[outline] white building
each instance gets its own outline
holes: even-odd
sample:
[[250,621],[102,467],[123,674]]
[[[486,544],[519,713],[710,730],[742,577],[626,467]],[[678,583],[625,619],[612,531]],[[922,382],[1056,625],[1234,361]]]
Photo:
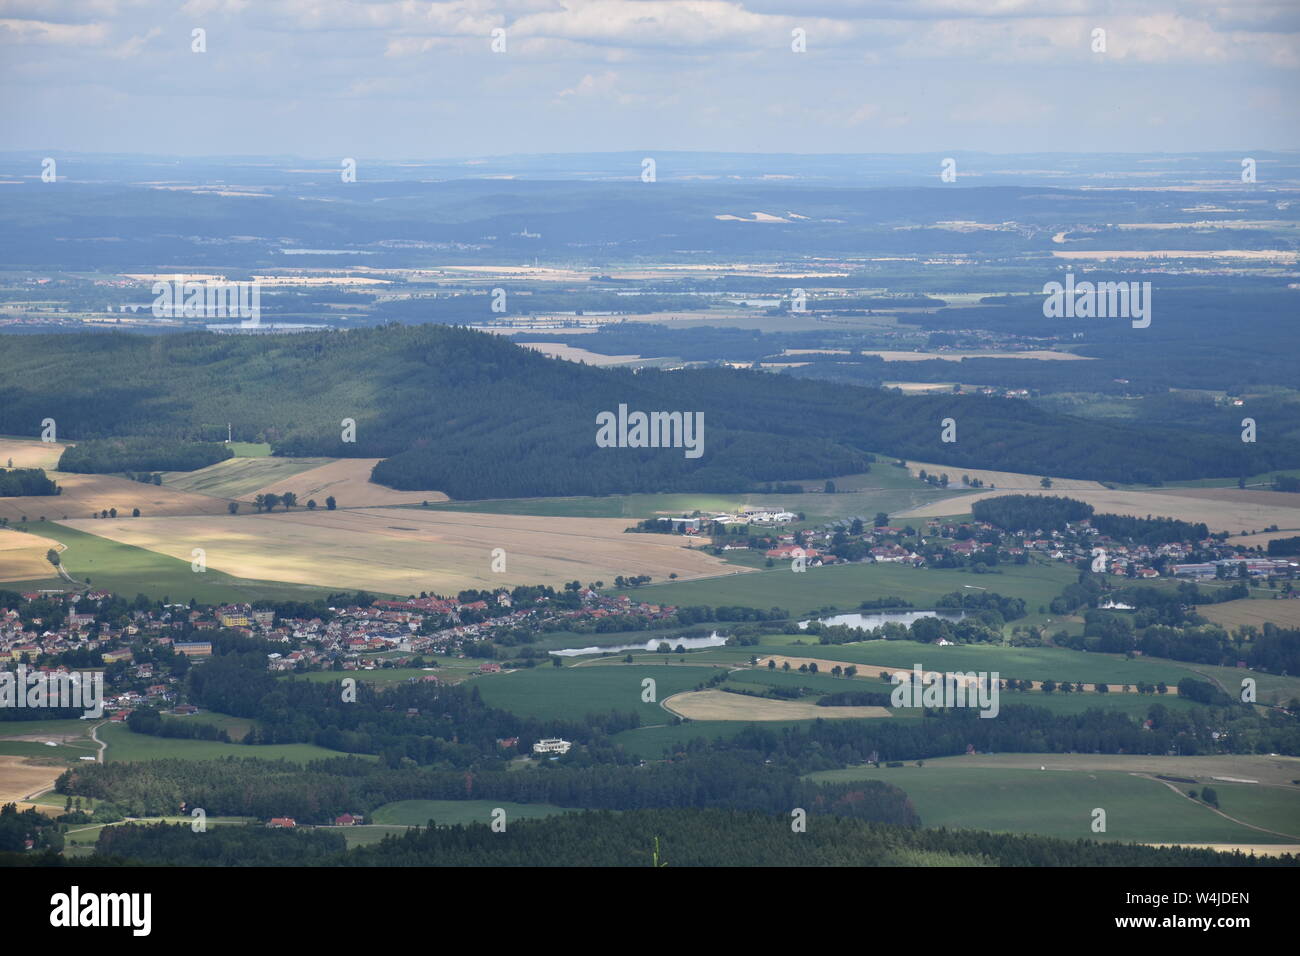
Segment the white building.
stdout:
[[558,738],[538,740],[533,746],[533,752],[539,754],[552,753],[565,754],[571,749],[572,743],[566,740]]

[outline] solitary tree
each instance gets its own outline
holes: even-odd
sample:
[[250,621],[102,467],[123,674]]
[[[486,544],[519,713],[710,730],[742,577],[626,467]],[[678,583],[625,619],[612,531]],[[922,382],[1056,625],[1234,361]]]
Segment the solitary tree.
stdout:
[[336,506],[336,499],[332,496],[328,496],[326,499],[326,506],[327,510],[335,510]]

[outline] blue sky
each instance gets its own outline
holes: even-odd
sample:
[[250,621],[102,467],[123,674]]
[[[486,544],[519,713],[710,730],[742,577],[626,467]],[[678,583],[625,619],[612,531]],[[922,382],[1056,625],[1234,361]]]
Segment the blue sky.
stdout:
[[[1296,148],[1300,141],[1300,3],[1190,0],[804,0],[509,0],[503,3],[303,0],[0,0],[0,150],[416,158],[649,149],[775,152],[1130,152]],[[206,53],[191,52],[194,29],[206,31]],[[505,29],[505,52],[492,52],[492,30]],[[806,36],[806,53],[791,50],[795,30]],[[1105,30],[1105,52],[1095,51],[1097,30]]]

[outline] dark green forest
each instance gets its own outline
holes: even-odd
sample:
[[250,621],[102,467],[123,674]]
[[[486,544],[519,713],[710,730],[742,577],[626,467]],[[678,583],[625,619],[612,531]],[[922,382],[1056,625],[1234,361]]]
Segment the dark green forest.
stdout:
[[[601,369],[552,360],[491,335],[446,326],[385,327],[340,333],[224,337],[202,333],[148,337],[114,333],[10,337],[0,362],[0,433],[34,434],[44,416],[54,417],[69,440],[116,438],[178,443],[219,441],[231,421],[237,440],[270,442],[278,455],[383,458],[373,479],[399,489],[438,488],[457,498],[598,494],[669,491],[744,492],[766,482],[863,472],[873,451],[966,467],[1035,473],[1049,461],[1053,474],[1098,480],[1152,481],[1300,467],[1300,441],[1241,442],[1237,433],[1190,435],[1161,428],[1076,420],[1014,400],[964,395],[903,396],[890,392],[718,367],[680,371]],[[622,404],[631,410],[703,412],[705,421],[703,457],[686,458],[683,449],[598,448],[595,417]],[[103,467],[162,468],[137,458],[106,455]],[[958,442],[940,441],[941,421],[950,416],[958,421]],[[114,368],[113,381],[86,375],[86,368]],[[343,419],[356,421],[355,442],[343,442]],[[51,378],[66,384],[51,394]]]
[[690,810],[635,810],[622,813],[590,812],[509,823],[504,836],[485,824],[412,829],[374,845],[343,852],[341,834],[318,831],[271,831],[258,827],[219,826],[197,835],[187,825],[125,825],[104,828],[95,849],[107,862],[186,865],[493,866],[607,866],[626,867],[811,866],[1144,867],[1295,866],[1294,856],[1259,857],[1202,850],[998,834],[975,831],[922,830],[836,817],[810,819],[804,832],[796,832],[789,812],[778,814],[715,809]]

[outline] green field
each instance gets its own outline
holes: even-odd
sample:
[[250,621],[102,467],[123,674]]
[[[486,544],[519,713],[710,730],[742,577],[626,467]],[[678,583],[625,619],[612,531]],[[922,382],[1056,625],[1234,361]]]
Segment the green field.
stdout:
[[[122,823],[75,825],[65,835],[65,847],[92,847],[97,841],[101,830],[106,826],[118,826]],[[168,816],[164,817],[134,818],[128,822],[142,824],[150,824],[163,823],[192,825],[195,820],[191,817]],[[253,818],[237,817],[207,817],[205,823],[210,826],[225,825],[247,825],[254,822]],[[83,797],[83,806],[87,802]],[[83,855],[81,854],[64,854],[68,855]]]
[[[334,459],[326,458],[294,458],[264,457],[234,457],[191,472],[164,472],[161,479],[165,485],[179,490],[225,498],[234,498],[253,493],[274,483],[328,463]],[[237,446],[236,455],[243,454]]]
[[660,702],[673,694],[691,689],[717,672],[713,668],[683,665],[673,656],[669,665],[625,664],[555,668],[548,666],[477,678],[474,684],[487,704],[516,714],[544,719],[575,719],[589,713],[636,712],[647,725],[668,723],[672,718],[659,704],[642,702],[642,679],[649,677],[656,681],[656,699]]
[[616,592],[644,601],[680,606],[699,605],[736,605],[761,608],[782,607],[797,616],[805,616],[827,608],[854,610],[865,600],[896,595],[918,607],[931,607],[936,599],[951,592],[981,588],[1009,597],[1023,597],[1031,616],[1015,623],[1035,623],[1039,606],[1045,606],[1077,577],[1077,571],[1062,564],[1033,564],[1022,566],[1004,566],[998,574],[973,574],[968,571],[915,568],[879,563],[857,563],[809,569],[802,573],[794,573],[785,565],[762,571],[681,582],[661,582]]
[[[610,739],[630,754],[648,760],[661,759],[666,752],[672,753],[681,751],[691,740],[702,739],[708,742],[733,737],[751,724],[738,721],[687,721],[677,725],[648,726],[614,734]],[[783,729],[806,725],[805,721],[773,721],[761,723],[761,728],[779,733]]]
[[[132,762],[165,759],[208,760],[231,756],[238,758],[283,759],[303,764],[315,760],[343,756],[339,752],[306,743],[248,746],[233,743],[167,738],[132,733],[124,724],[115,723],[102,726],[98,733],[100,739],[108,744],[105,756],[106,762]],[[364,759],[376,759],[365,755],[357,755]]]
[[[1172,688],[1182,677],[1195,676],[1187,666],[1158,658],[1136,658],[1130,661],[1119,655],[1085,652],[1053,647],[1030,648],[980,644],[941,646],[910,641],[872,640],[840,645],[788,644],[783,642],[801,640],[796,635],[768,635],[763,640],[759,651],[787,656],[825,659],[857,664],[861,672],[865,665],[909,668],[919,663],[926,670],[996,672],[1003,678],[1101,683],[1120,686],[1145,681],[1153,683],[1164,681]],[[1046,696],[1036,691],[1025,695],[1035,698]]]
[[[1115,771],[1084,772],[942,767],[929,761],[920,768],[911,763],[901,768],[854,768],[811,774],[811,779],[822,781],[883,780],[905,789],[926,827],[974,828],[1002,832],[1022,832],[1069,839],[1097,839],[1143,842],[1219,843],[1290,843],[1295,839],[1259,831],[1227,820],[1202,805],[1172,791],[1160,781]],[[1300,791],[1255,786],[1250,798],[1233,797],[1242,819],[1257,826],[1289,819],[1292,832],[1300,831]],[[1106,811],[1106,833],[1095,833],[1090,829],[1094,807]],[[1199,785],[1185,785],[1183,789],[1200,789]]]
[[[327,598],[331,589],[288,583],[238,578],[211,568],[201,573],[193,571],[189,562],[152,551],[115,542],[106,538],[72,529],[55,522],[28,522],[28,529],[33,533],[59,541],[68,547],[61,555],[62,564],[75,579],[84,582],[88,577],[94,587],[106,589],[130,598],[141,592],[156,600],[166,597],[175,602],[184,602],[192,598],[202,603],[273,601],[313,601]],[[17,590],[35,586],[37,582],[10,582],[5,588]]]
[[698,512],[735,512],[747,507],[759,509],[782,509],[805,514],[805,525],[858,516],[869,522],[876,512],[895,513],[959,493],[961,489],[936,489],[881,461],[868,473],[833,478],[838,493],[822,493],[826,478],[806,479],[789,482],[802,485],[806,493],[787,495],[755,494],[643,494],[577,497],[479,500],[431,503],[430,509],[480,513],[533,515],[553,517],[618,517],[637,520],[655,516]]
[[0,740],[6,737],[36,735],[66,735],[87,736],[94,721],[83,721],[77,718],[37,720],[29,721],[0,721]]
[[476,823],[491,824],[494,808],[505,809],[507,832],[510,822],[525,819],[536,819],[574,811],[548,804],[524,804],[492,799],[458,800],[434,800],[413,799],[393,802],[376,808],[368,819],[376,824],[424,827],[431,818],[438,826],[465,825]]
[[230,446],[234,455],[238,457],[250,458],[271,456],[273,447],[268,443],[246,442],[231,442]]
[[[431,669],[417,668],[378,668],[374,670],[332,671],[318,671],[301,674],[284,674],[281,679],[298,679],[325,683],[338,682],[345,678],[351,677],[359,682],[381,685],[399,683],[414,677],[436,676],[445,681],[455,682],[477,672],[482,660],[469,658],[438,657],[439,666]],[[425,655],[427,661],[435,659],[432,655]]]

